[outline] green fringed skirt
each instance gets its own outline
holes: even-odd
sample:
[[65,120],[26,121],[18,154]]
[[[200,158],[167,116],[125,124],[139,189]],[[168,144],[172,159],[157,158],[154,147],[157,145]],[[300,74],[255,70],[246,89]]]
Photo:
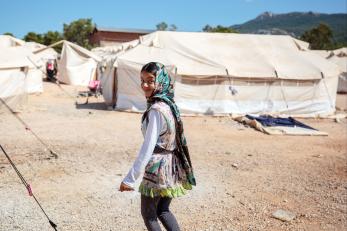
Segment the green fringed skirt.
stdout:
[[186,174],[178,159],[175,155],[171,153],[165,154],[158,154],[154,153],[151,158],[145,169],[144,177],[139,188],[139,192],[143,195],[150,197],[158,197],[156,196],[174,198],[182,196],[186,194],[188,190],[192,190],[192,185],[188,183]]

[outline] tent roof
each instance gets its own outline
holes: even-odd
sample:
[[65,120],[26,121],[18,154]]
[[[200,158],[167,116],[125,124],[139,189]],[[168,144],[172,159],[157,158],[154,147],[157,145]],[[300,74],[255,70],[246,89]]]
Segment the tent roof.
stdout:
[[64,46],[69,46],[73,48],[75,50],[82,55],[83,55],[89,58],[89,57],[94,59],[95,61],[100,62],[102,60],[99,56],[88,50],[76,44],[72,43],[68,41],[64,41]]
[[0,69],[12,68],[25,67],[32,67],[39,66],[39,62],[35,56],[28,48],[21,46],[16,46],[14,47],[5,47],[1,48],[0,59]]
[[329,56],[333,55],[332,51],[324,50],[311,50],[309,51],[324,58],[328,58]]
[[[48,48],[44,45],[39,43],[33,42],[26,42],[23,46],[28,48],[29,49],[37,56],[43,59],[56,59],[58,55],[58,53],[52,48]],[[35,53],[36,50],[37,51],[40,50],[39,52]],[[46,48],[47,48],[47,49],[43,49]]]
[[330,51],[331,50],[310,50],[310,52],[318,55],[322,57],[323,57],[329,61],[336,64],[339,68],[340,72],[342,72],[347,73],[347,48],[345,47],[338,49]]
[[333,56],[327,59],[328,60],[338,65],[340,69],[341,72],[347,73],[347,56],[340,57],[336,55]]
[[152,61],[159,61],[166,65],[176,65],[178,74],[183,75],[203,76],[224,75],[228,74],[234,77],[296,79],[320,79],[322,75],[329,76],[336,76],[337,69],[336,65],[328,62],[323,58],[319,56],[305,51],[308,47],[308,43],[298,40],[286,35],[265,35],[221,33],[185,32],[159,31],[140,37],[138,45],[132,49],[119,55],[116,65],[120,62],[128,62],[142,64]]
[[3,47],[7,47],[20,46],[25,44],[26,42],[24,40],[18,39],[9,35],[0,35],[0,45],[1,49]]
[[347,56],[347,47],[343,47],[338,49],[337,49],[333,51],[334,54],[338,56]]
[[112,32],[134,33],[138,33],[142,34],[147,33],[151,33],[155,31],[156,30],[143,29],[139,29],[123,28],[111,28],[101,27],[97,27],[93,30],[95,31],[99,31]]
[[97,47],[92,49],[92,52],[97,55],[101,57],[102,57],[103,60],[106,61],[114,59],[119,55],[124,52],[135,47],[139,44],[139,40],[133,40],[133,41],[122,43],[118,45],[107,46],[101,47]]

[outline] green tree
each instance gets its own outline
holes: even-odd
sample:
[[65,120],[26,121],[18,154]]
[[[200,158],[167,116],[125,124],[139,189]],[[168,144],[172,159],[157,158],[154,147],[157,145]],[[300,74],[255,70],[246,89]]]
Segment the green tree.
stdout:
[[202,28],[203,32],[210,32],[214,29],[209,25],[207,24],[203,29]]
[[[43,44],[48,46],[59,41],[63,40],[63,36],[57,31],[49,31],[43,35]],[[62,49],[62,44],[56,46],[54,46],[53,49],[60,53]]]
[[43,42],[43,38],[41,34],[38,34],[34,32],[28,32],[24,37],[23,39],[27,42],[36,42],[42,44]]
[[172,31],[177,31],[177,26],[175,24],[171,24],[169,30]]
[[63,36],[57,31],[49,31],[43,35],[43,44],[46,45],[50,45],[61,40],[63,40]]
[[332,41],[333,35],[333,33],[331,29],[327,24],[321,23],[316,27],[311,29],[312,30],[305,31],[301,37],[301,39],[309,43],[310,43],[310,48],[314,50],[319,49],[331,49],[335,46],[334,45]]
[[217,25],[217,27],[211,27],[211,26],[207,24],[202,30],[205,32],[210,32],[227,33],[239,33],[236,30],[229,27],[225,27],[220,25]]
[[157,30],[162,31],[163,31],[167,30],[168,26],[167,23],[163,22],[160,23],[156,25]]
[[93,47],[89,40],[89,37],[96,25],[92,23],[92,19],[79,19],[75,21],[74,21],[69,24],[64,23],[63,28],[64,33],[63,34],[64,38],[69,41],[77,44],[88,49],[90,49]]
[[3,33],[3,35],[8,35],[14,37],[15,37],[12,33],[8,32],[4,32],[6,33]]

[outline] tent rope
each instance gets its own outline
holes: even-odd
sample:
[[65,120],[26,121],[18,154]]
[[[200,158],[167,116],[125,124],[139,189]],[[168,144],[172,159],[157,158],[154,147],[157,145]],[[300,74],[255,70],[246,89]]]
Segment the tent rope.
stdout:
[[9,105],[0,97],[0,100],[2,103],[11,113],[25,128],[25,130],[30,131],[33,136],[49,151],[52,156],[56,159],[58,158],[58,154],[51,149],[48,144],[45,143],[23,120],[24,119],[21,119]]
[[29,194],[29,196],[32,196],[48,220],[52,228],[56,231],[57,231],[56,227],[58,226],[50,219],[45,211],[35,196],[31,188],[30,183],[29,185],[23,176],[17,168],[16,166],[11,159],[2,146],[1,144],[0,147],[2,151],[15,171],[23,184],[27,190]]
[[68,96],[76,102],[74,103],[77,103],[76,98],[76,97],[67,92],[65,89],[63,89],[59,81],[60,80],[56,80],[54,83],[58,86],[60,90],[61,90]]

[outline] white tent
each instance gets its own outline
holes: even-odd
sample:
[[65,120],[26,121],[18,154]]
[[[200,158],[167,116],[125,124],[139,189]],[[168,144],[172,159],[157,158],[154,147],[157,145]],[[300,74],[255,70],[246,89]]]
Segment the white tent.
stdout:
[[339,75],[337,91],[339,93],[347,93],[347,48],[342,48],[331,51],[323,50],[311,50],[310,52],[317,54],[334,63],[339,66]]
[[25,44],[25,41],[23,40],[18,39],[9,35],[0,35],[0,49],[4,47],[6,47],[21,46]]
[[342,48],[344,49],[339,49],[334,51],[334,55],[326,59],[338,65],[340,69],[340,73],[338,83],[337,93],[347,93],[347,48]]
[[133,41],[122,43],[118,45],[108,46],[101,47],[97,47],[92,49],[92,52],[102,58],[103,61],[106,61],[115,60],[116,57],[121,54],[128,50],[133,48],[137,46],[140,42],[139,40],[133,40]]
[[[51,59],[57,59],[58,57],[58,53],[52,48],[47,48],[47,46],[34,42],[27,42],[22,46],[26,47],[32,51],[38,59],[39,59],[44,63]],[[38,51],[40,52],[35,52]]]
[[[0,47],[1,54],[0,61],[0,65],[3,69],[14,68],[27,67],[26,76],[26,80],[25,89],[26,93],[38,93],[43,92],[43,88],[42,79],[43,74],[40,69],[44,64],[37,55],[34,55],[30,49],[24,46],[26,44],[16,45],[8,43],[9,46],[7,48],[6,46]],[[15,42],[20,40],[13,38]]]
[[[47,46],[34,42],[26,42],[23,46],[27,48],[32,52],[34,53],[36,59],[39,61],[40,65],[36,67],[35,71],[31,71],[29,72],[29,76],[30,82],[32,86],[31,89],[31,93],[36,92],[43,92],[42,81],[43,78],[46,78],[47,74],[46,73],[46,64],[48,60],[56,60],[58,56],[58,53],[52,48],[48,48]],[[34,88],[34,86],[39,86],[38,82],[39,83],[41,83],[40,88]],[[38,52],[35,51],[40,51]]]
[[[321,116],[333,113],[335,109],[335,105],[337,82],[337,66],[314,54],[307,52],[308,44],[288,36],[212,33],[200,33],[159,31],[139,38],[137,46],[119,55],[114,63],[116,69],[115,80],[106,82],[114,84],[103,86],[103,90],[107,89],[115,89],[116,93],[117,108],[135,111],[143,111],[146,107],[146,102],[140,87],[139,73],[143,64],[152,61],[158,61],[166,65],[175,66],[177,70],[175,97],[176,102],[183,113],[216,114],[232,113],[237,114],[272,114],[310,116]],[[106,103],[113,103],[115,97],[111,94],[104,94]]]
[[338,83],[337,93],[347,93],[347,47],[345,47],[343,48],[337,49],[331,52],[334,54],[327,58],[330,61],[338,65],[340,69],[340,73]]
[[[32,61],[28,68],[26,76],[26,93],[38,93],[43,92],[43,87],[42,80],[45,76],[45,64],[48,59],[53,59],[57,58],[57,53],[51,48],[46,49],[40,52],[33,54],[36,51],[47,47],[39,43],[31,42],[26,42],[22,40],[6,35],[0,35],[0,50],[3,55],[3,59],[12,60],[11,62],[16,62],[16,59],[19,60],[23,59],[23,57],[27,57]],[[6,49],[10,47],[12,49]]]
[[42,80],[38,82],[32,81],[36,79],[34,79],[36,67],[39,64],[34,55],[27,48],[20,46],[16,46],[12,47],[4,47],[0,48],[0,98],[13,106],[17,106],[27,93],[30,93],[36,89],[42,89]]
[[135,41],[126,42],[119,45],[99,47],[92,49],[92,52],[102,58],[102,61],[98,63],[98,69],[97,67],[98,76],[101,81],[101,86],[106,86],[102,90],[104,98],[105,98],[108,105],[115,105],[116,101],[116,84],[115,77],[116,71],[115,73],[114,63],[118,56],[126,51],[135,47],[139,44],[139,40],[133,40]]
[[101,61],[101,58],[90,51],[84,48],[70,42],[64,41],[60,59],[58,62],[58,75],[57,77],[59,81],[67,84],[83,86],[87,86],[90,81],[94,78],[96,73],[97,63]]

